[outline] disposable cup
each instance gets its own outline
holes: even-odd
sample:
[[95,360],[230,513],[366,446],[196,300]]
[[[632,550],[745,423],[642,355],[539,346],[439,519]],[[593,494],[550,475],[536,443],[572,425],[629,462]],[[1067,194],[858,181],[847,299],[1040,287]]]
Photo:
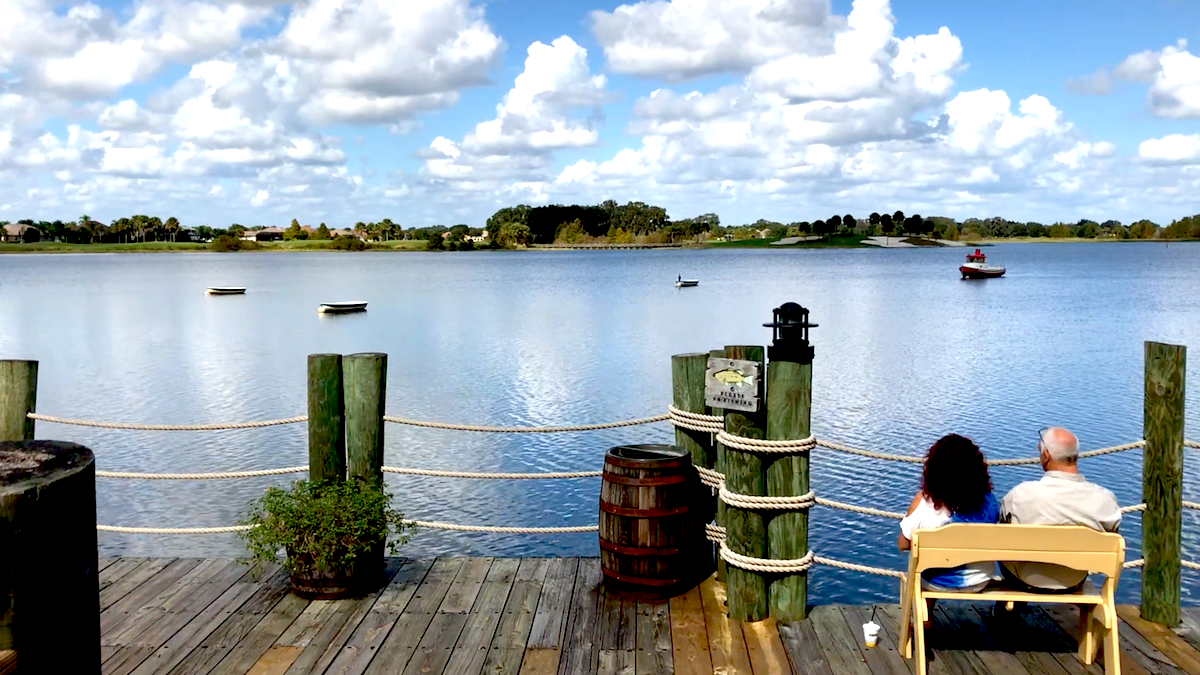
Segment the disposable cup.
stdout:
[[864,644],[866,648],[873,648],[876,646],[879,633],[881,626],[869,620],[867,623],[863,624]]

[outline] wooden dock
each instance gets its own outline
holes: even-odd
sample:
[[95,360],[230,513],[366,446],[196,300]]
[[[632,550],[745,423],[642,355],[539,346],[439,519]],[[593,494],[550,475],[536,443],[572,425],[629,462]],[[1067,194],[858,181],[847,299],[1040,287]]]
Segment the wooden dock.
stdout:
[[[307,602],[288,594],[286,573],[276,569],[256,580],[243,565],[229,559],[109,558],[101,560],[100,589],[103,672],[115,675],[292,674],[501,675],[587,675],[700,674],[911,675],[910,664],[895,652],[898,606],[818,606],[807,621],[777,626],[771,621],[738,625],[725,618],[723,587],[712,580],[669,602],[636,601],[609,594],[601,585],[598,558],[474,558],[388,559],[386,586],[372,596],[357,600]],[[1030,608],[1013,620],[991,618],[989,607],[947,602],[939,606],[929,640],[934,653],[929,675],[1100,675],[1101,666],[1084,667],[1075,657],[1075,643],[1062,626],[1074,626],[1073,608]],[[1185,608],[1185,624],[1174,631],[1139,620],[1136,608],[1122,607],[1123,670],[1127,675],[1200,675],[1200,609]],[[877,649],[862,649],[860,628],[873,612],[884,629]]]

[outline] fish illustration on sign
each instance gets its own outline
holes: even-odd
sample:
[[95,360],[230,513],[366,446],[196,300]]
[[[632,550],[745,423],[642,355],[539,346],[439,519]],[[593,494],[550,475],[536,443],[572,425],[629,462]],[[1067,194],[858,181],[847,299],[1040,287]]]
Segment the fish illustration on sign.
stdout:
[[725,369],[713,374],[713,377],[725,384],[733,386],[753,383],[753,376],[748,376],[740,370],[734,369]]

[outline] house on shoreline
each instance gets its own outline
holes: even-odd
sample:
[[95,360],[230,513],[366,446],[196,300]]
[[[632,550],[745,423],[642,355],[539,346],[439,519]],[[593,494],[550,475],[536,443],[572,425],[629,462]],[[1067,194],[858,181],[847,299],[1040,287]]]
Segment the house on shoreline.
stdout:
[[19,224],[7,224],[0,228],[0,242],[7,243],[35,243],[41,240],[41,231],[33,225]]
[[284,229],[277,227],[269,227],[258,230],[248,230],[242,235],[241,239],[248,241],[255,241],[259,242],[272,241],[281,241],[283,238]]

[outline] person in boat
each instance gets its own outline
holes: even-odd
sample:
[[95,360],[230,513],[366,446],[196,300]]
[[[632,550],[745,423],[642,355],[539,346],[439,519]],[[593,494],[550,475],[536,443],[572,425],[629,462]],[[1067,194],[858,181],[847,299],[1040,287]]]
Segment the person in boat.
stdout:
[[[897,545],[900,550],[910,550],[914,531],[937,528],[952,523],[998,523],[1000,516],[999,503],[994,495],[987,464],[979,447],[968,438],[954,433],[941,438],[929,448],[924,462],[921,487],[911,502],[906,515],[901,521]],[[995,577],[995,562],[979,562],[952,568],[928,570],[922,573],[921,585],[925,590],[974,592],[984,589]]]
[[682,278],[680,274],[677,278],[677,283],[680,282],[682,282]]
[[[1000,502],[1001,522],[1042,525],[1078,525],[1104,532],[1117,532],[1122,518],[1118,501],[1110,490],[1086,480],[1078,471],[1078,439],[1073,433],[1061,427],[1049,427],[1039,431],[1038,450],[1044,474],[1040,480],[1023,482],[1012,489]],[[1046,593],[1071,593],[1080,589],[1087,577],[1086,572],[1051,564],[1001,561],[1000,568],[1005,584],[1025,592]]]

